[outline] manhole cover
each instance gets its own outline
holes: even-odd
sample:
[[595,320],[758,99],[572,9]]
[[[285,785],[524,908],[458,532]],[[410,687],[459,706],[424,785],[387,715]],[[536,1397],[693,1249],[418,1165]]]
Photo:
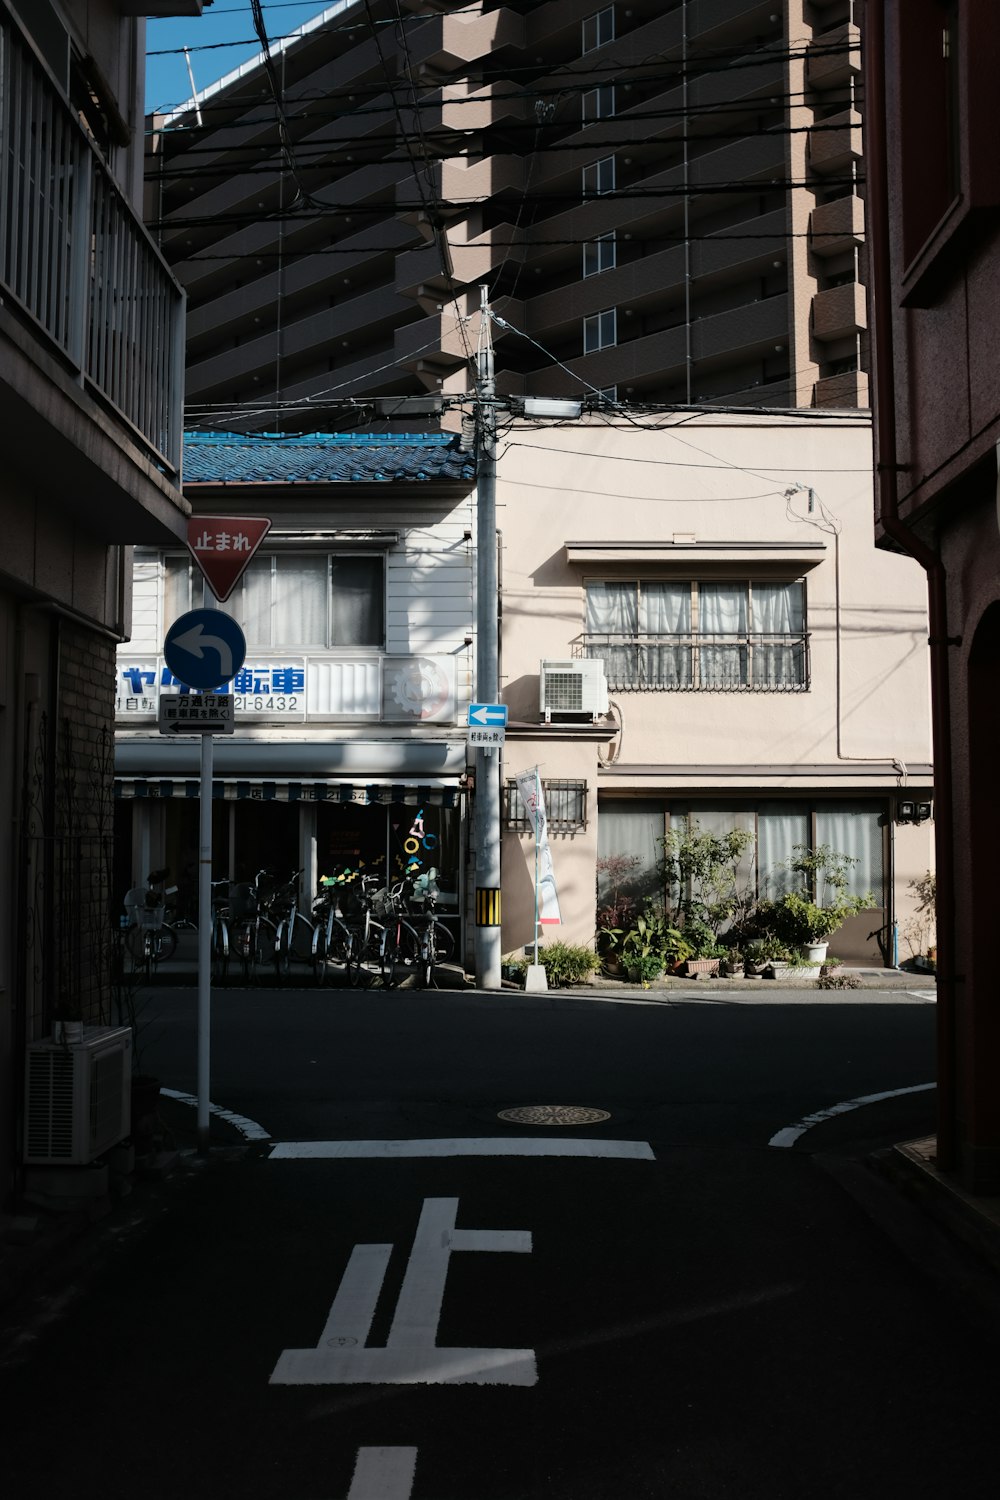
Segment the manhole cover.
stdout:
[[538,1105],[517,1107],[500,1111],[497,1118],[513,1123],[541,1126],[565,1126],[593,1124],[611,1119],[609,1112],[594,1108],[577,1106],[557,1106]]

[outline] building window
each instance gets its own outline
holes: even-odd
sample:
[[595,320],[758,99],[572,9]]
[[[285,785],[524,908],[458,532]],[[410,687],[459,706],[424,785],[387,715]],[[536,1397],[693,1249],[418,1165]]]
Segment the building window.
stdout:
[[612,83],[585,90],[581,97],[582,123],[585,127],[594,121],[615,115],[615,87]]
[[[639,800],[601,797],[599,804],[598,900],[607,900],[613,884],[607,870],[612,859],[623,856],[630,866],[622,889],[638,906],[645,897],[656,897],[663,890],[659,872],[663,838],[669,826],[722,836],[737,828],[752,833],[754,841],[742,862],[751,888],[760,897],[776,901],[798,884],[787,866],[799,847],[824,847],[849,858],[848,894],[860,896],[873,891],[878,906],[886,900],[885,828],[888,808],[884,801],[780,800],[709,802],[668,802],[650,798]],[[865,912],[864,919],[875,926],[874,912]],[[816,893],[820,903],[830,897],[822,889]]]
[[613,690],[738,691],[802,691],[808,687],[808,636],[805,626],[805,592],[803,582],[705,582],[640,580],[636,581],[589,581],[586,585],[585,655],[604,660],[608,684]]
[[911,262],[929,237],[959,191],[958,7],[957,0],[911,0],[899,22],[901,101],[902,230],[904,259]]
[[582,189],[584,198],[591,197],[615,191],[615,157],[611,156],[589,164],[582,169]]
[[615,38],[615,14],[613,6],[609,6],[584,19],[582,23],[582,52],[586,53],[604,45]]
[[[242,625],[250,650],[380,648],[384,643],[384,558],[380,555],[303,552],[263,555],[251,561],[225,609]],[[168,556],[165,560],[164,603],[164,630],[181,614],[201,602],[200,576],[187,557]]]
[[618,388],[616,384],[598,389],[597,394],[600,405],[609,405],[613,406],[618,405]]
[[615,309],[609,309],[587,317],[583,321],[583,350],[585,354],[596,352],[604,348],[613,346],[617,343],[616,326],[617,322]]
[[611,231],[585,243],[582,248],[584,278],[615,268],[616,264],[616,233]]
[[[587,804],[588,786],[585,781],[562,779],[543,779],[541,783],[548,832],[553,833],[571,833],[585,830],[587,826]],[[511,779],[505,782],[503,818],[505,828],[512,832],[529,833],[532,829],[515,781]]]

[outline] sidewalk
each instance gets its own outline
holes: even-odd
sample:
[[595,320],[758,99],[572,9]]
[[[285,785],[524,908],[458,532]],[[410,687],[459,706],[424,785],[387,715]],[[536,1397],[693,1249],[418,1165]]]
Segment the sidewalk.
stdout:
[[161,1094],[156,1113],[155,1132],[144,1155],[136,1158],[129,1173],[113,1170],[116,1152],[109,1153],[107,1169],[56,1169],[95,1177],[87,1192],[80,1195],[79,1206],[56,1208],[40,1201],[21,1201],[12,1211],[0,1215],[0,1361],[10,1340],[16,1308],[16,1327],[21,1327],[78,1292],[89,1275],[160,1217],[190,1177],[243,1156],[251,1147],[234,1127],[213,1114],[210,1120],[209,1155],[198,1155],[197,1112],[188,1105]]

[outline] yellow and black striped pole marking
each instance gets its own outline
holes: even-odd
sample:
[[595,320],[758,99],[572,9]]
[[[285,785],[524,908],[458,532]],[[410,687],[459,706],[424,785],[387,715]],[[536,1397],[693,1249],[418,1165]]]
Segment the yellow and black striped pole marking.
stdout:
[[501,892],[499,888],[482,888],[476,887],[476,927],[495,927],[501,925]]

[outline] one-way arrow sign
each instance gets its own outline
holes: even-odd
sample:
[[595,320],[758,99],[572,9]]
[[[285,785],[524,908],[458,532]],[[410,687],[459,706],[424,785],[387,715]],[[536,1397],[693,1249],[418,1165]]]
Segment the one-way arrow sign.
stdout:
[[508,711],[506,705],[493,703],[495,704],[470,704],[468,711],[468,723],[470,727],[507,726]]
[[171,693],[160,696],[158,707],[158,720],[160,732],[166,734],[232,734],[235,730],[233,694],[175,694]]

